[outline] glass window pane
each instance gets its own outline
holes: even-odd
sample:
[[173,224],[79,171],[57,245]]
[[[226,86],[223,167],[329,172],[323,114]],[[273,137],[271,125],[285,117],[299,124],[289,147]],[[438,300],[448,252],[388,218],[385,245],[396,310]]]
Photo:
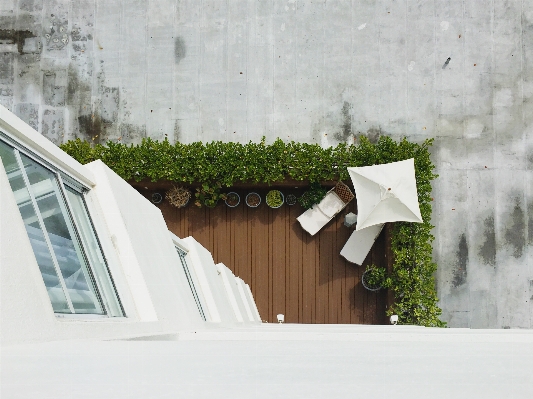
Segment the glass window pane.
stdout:
[[71,313],[55,269],[51,255],[42,230],[41,229],[27,190],[20,182],[22,178],[12,149],[0,141],[0,155],[10,183],[15,195],[36,259],[51,301],[55,313]]
[[80,231],[81,239],[84,244],[84,248],[94,271],[94,274],[97,279],[110,316],[118,317],[123,315],[120,304],[116,296],[114,287],[110,276],[97,239],[88,215],[82,194],[66,187],[66,192],[69,202],[69,204],[72,208],[72,214]]
[[25,156],[21,153],[21,158],[31,185],[31,189],[46,229],[71,301],[76,313],[92,313],[103,314],[102,309],[97,298],[95,288],[90,277],[85,259],[64,205],[55,174]]

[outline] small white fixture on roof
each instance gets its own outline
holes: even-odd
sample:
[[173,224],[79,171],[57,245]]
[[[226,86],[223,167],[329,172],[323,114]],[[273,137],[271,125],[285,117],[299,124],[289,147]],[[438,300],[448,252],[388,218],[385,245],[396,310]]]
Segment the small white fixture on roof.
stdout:
[[357,200],[358,220],[356,230],[360,230],[370,226],[395,221],[422,222],[418,201],[414,164],[414,158],[386,164],[363,167],[351,167],[347,168],[353,183]]
[[345,218],[344,224],[346,227],[350,227],[354,225],[357,221],[357,215],[351,212],[347,214],[346,213]]
[[277,317],[278,323],[284,323],[284,315],[282,314],[278,314]]

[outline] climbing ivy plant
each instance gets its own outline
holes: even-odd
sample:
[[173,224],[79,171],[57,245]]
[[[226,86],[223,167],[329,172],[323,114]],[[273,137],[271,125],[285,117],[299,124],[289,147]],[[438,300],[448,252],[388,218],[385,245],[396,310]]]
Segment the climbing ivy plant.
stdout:
[[223,186],[229,187],[238,182],[269,184],[282,181],[287,178],[312,183],[335,180],[349,180],[347,166],[368,166],[414,158],[419,202],[423,223],[398,222],[394,224],[392,243],[394,258],[393,268],[386,281],[386,286],[394,292],[394,303],[386,312],[399,315],[399,323],[442,327],[446,324],[439,319],[442,310],[438,307],[434,276],[437,266],[432,260],[431,209],[431,181],[437,177],[428,151],[433,139],[426,140],[420,144],[405,140],[395,141],[388,137],[382,137],[374,144],[364,137],[360,137],[358,146],[340,144],[335,147],[323,148],[316,144],[285,142],[279,139],[267,145],[264,138],[258,143],[250,142],[246,144],[217,142],[204,143],[196,142],[189,144],[178,143],[172,144],[166,140],[161,142],[146,138],[138,145],[130,145],[109,141],[104,144],[94,144],[78,139],[62,144],[62,149],[83,164],[100,159],[125,180],[139,181],[145,179],[153,181],[166,180],[178,183],[199,183],[205,191]]

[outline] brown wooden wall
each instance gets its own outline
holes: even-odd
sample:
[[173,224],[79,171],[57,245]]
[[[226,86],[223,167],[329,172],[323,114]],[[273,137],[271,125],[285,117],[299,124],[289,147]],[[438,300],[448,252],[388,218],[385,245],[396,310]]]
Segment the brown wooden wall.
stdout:
[[[386,290],[375,293],[365,290],[360,282],[364,266],[358,266],[347,262],[339,254],[353,229],[343,226],[344,215],[351,211],[356,213],[356,203],[355,199],[321,231],[312,237],[302,229],[296,218],[304,211],[299,204],[293,206],[283,205],[278,209],[271,209],[265,203],[265,195],[271,188],[254,189],[234,189],[241,197],[241,203],[235,208],[230,208],[221,201],[214,209],[196,207],[190,202],[184,209],[177,209],[165,201],[159,205],[170,230],[179,237],[192,236],[212,253],[215,263],[222,262],[250,286],[262,319],[268,322],[276,322],[276,314],[283,313],[287,323],[334,323],[385,324]],[[384,229],[365,262],[386,266],[386,237],[388,229]],[[245,195],[251,191],[259,192],[263,201],[258,208],[250,208],[244,204]],[[284,195],[291,193],[300,196],[305,189],[280,187]],[[137,183],[136,188],[148,198],[154,191],[153,187],[148,190]]]

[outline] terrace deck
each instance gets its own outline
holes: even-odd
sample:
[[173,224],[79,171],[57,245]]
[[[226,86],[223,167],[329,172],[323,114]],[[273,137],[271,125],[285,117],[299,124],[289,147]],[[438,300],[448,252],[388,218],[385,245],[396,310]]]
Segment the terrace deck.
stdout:
[[[386,267],[389,256],[390,228],[384,228],[363,266],[357,266],[346,261],[338,254],[353,230],[344,226],[344,214],[357,211],[355,199],[316,235],[312,237],[302,229],[296,218],[304,211],[299,204],[272,209],[265,204],[265,194],[272,188],[233,189],[241,196],[241,203],[235,208],[230,208],[221,201],[214,209],[195,207],[192,199],[185,208],[178,209],[163,201],[159,206],[170,230],[179,237],[192,236],[212,253],[215,263],[222,262],[249,285],[256,301],[262,319],[270,323],[276,322],[276,314],[285,314],[285,323],[327,323],[386,324],[387,291],[383,289],[375,293],[365,290],[360,281],[366,264],[371,263]],[[244,202],[245,195],[251,191],[259,192],[263,202],[256,208],[249,208]],[[300,197],[305,188],[278,187],[285,195],[292,193]],[[134,183],[135,187],[147,197],[154,192],[154,186],[145,189],[146,184]]]

